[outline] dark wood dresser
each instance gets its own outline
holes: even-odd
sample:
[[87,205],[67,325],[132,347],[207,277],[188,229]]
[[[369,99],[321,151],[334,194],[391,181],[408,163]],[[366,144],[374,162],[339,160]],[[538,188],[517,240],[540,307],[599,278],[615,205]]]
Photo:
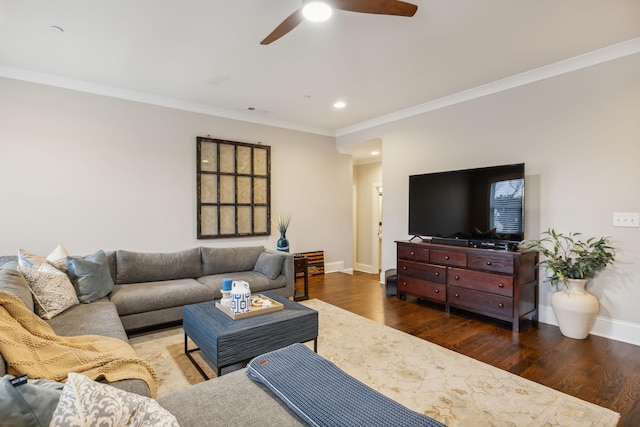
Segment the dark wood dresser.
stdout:
[[470,311],[512,323],[512,332],[519,332],[521,319],[538,320],[538,253],[529,251],[514,251],[463,247],[417,242],[397,241],[398,298],[404,298],[407,294],[444,304],[447,313],[452,307]]

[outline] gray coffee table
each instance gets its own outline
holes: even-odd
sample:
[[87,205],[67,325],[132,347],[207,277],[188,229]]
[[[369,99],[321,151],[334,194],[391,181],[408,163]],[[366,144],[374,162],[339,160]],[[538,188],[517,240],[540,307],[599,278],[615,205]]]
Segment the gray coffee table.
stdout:
[[[223,368],[237,363],[246,361],[261,354],[282,348],[295,343],[302,343],[314,340],[314,351],[317,351],[318,321],[318,312],[271,292],[263,292],[264,295],[284,304],[283,310],[237,320],[233,319],[216,307],[214,301],[183,306],[183,327],[185,334],[184,350],[187,356],[205,379],[210,379],[190,354],[193,352],[201,351],[220,377]],[[198,346],[188,350],[188,337]]]

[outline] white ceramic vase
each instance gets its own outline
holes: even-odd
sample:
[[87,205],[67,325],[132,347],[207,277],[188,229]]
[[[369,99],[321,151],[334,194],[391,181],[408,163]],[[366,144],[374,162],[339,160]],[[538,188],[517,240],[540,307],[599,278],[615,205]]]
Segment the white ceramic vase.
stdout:
[[566,279],[567,289],[553,293],[551,296],[551,305],[559,326],[561,333],[565,336],[576,339],[583,339],[587,337],[593,326],[599,310],[599,303],[597,298],[584,289],[589,279]]
[[233,313],[238,314],[244,313],[250,311],[251,298],[250,285],[245,281],[232,281],[232,288],[230,294],[230,308]]

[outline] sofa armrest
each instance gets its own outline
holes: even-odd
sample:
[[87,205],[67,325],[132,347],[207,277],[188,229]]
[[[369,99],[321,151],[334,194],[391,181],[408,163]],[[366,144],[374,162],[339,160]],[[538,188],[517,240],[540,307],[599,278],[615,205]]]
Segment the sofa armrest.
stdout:
[[293,254],[288,253],[265,248],[265,252],[273,254],[277,254],[281,255],[285,257],[283,264],[282,269],[280,274],[286,278],[286,284],[285,288],[287,296],[294,297],[295,287],[294,257]]

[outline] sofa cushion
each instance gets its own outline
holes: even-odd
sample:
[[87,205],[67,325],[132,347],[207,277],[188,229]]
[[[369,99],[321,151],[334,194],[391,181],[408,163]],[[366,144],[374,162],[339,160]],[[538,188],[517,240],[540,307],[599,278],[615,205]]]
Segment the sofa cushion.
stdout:
[[111,302],[115,304],[119,315],[121,316],[152,311],[167,308],[202,302],[213,299],[213,291],[200,283],[194,279],[177,279],[175,280],[136,283],[116,286],[110,297]]
[[58,403],[64,384],[58,382],[46,380],[29,380],[25,383],[17,386],[12,385],[11,381],[16,377],[9,375],[5,375],[0,380],[0,417],[2,426],[13,426],[34,427],[49,426],[54,411]]
[[35,312],[44,319],[51,319],[65,310],[79,303],[74,287],[69,280],[68,276],[51,265],[43,262],[37,270],[19,265],[18,270],[25,278],[34,297],[35,303]]
[[106,297],[88,304],[80,304],[70,308],[47,322],[58,336],[64,336],[93,335],[98,335],[115,338],[128,342],[127,336],[115,306]]
[[178,252],[168,253],[151,253],[131,252],[119,249],[116,253],[116,284],[123,284],[145,282],[149,282],[199,277],[200,273],[200,252],[198,248],[194,248]]
[[[251,426],[262,427],[268,425],[283,427],[293,427],[308,426],[300,418],[293,413],[268,391],[247,377],[243,369],[183,389],[157,399],[158,403],[174,414],[181,426],[215,426],[219,425],[234,426]],[[209,408],[215,402],[215,413],[205,410],[199,410],[195,408]],[[238,396],[243,396],[247,404],[238,405]]]
[[23,249],[19,249],[19,256],[18,254],[19,265],[32,268],[37,269],[44,263],[48,263],[65,273],[67,269],[66,258],[69,255],[63,246],[58,245],[46,258],[40,255],[32,253]]
[[127,426],[133,427],[156,426],[179,427],[176,418],[154,400],[150,398],[123,391],[111,386],[94,381],[83,375],[74,372],[68,374],[68,379],[62,391],[59,402],[52,416],[51,426],[85,425],[90,426],[98,425],[106,427]]
[[11,262],[3,265],[0,269],[0,291],[8,292],[19,297],[30,310],[34,312],[34,304],[32,295],[27,282],[23,275],[17,270],[17,262]]
[[201,248],[202,260],[202,275],[220,274],[224,273],[246,271],[252,271],[257,261],[259,256],[264,250],[263,246],[257,247],[218,248],[204,247]]
[[111,276],[107,257],[104,251],[100,250],[95,253],[84,257],[67,257],[67,261],[69,274],[77,293],[79,301],[83,303],[89,303],[107,295],[113,290],[114,284]]
[[254,268],[253,271],[260,273],[272,280],[276,279],[281,273],[282,267],[284,260],[284,256],[277,254],[265,252],[262,252],[259,256]]

